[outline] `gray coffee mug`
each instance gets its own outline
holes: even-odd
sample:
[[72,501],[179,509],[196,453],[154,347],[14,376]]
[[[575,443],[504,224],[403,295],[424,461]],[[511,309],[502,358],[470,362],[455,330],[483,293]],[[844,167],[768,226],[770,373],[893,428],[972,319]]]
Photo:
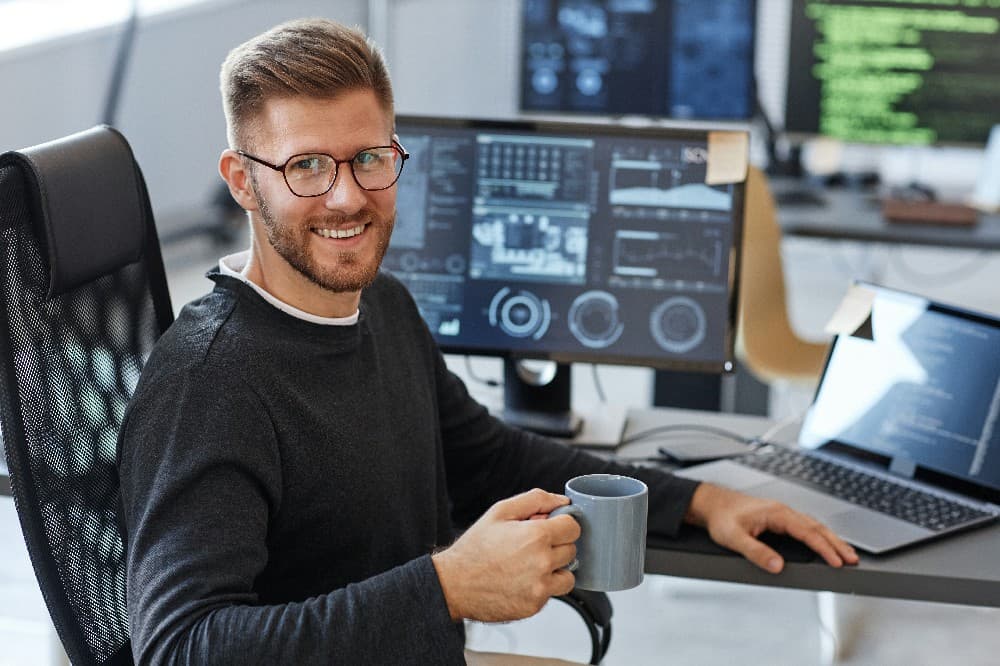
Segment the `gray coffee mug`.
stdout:
[[576,477],[566,482],[565,490],[572,504],[555,509],[548,517],[571,514],[580,523],[581,535],[576,543],[577,553],[576,561],[567,567],[575,573],[577,588],[596,591],[618,591],[632,588],[642,583],[645,557],[648,505],[648,488],[643,482],[630,477],[607,474],[594,474]]

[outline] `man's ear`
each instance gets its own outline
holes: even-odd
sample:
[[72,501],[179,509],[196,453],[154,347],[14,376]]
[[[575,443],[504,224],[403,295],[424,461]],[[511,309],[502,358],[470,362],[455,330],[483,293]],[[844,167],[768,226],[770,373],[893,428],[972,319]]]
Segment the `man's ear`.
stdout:
[[227,149],[222,152],[219,161],[219,173],[225,181],[234,200],[245,210],[254,211],[258,209],[257,201],[251,187],[251,181],[247,166],[241,156],[235,150]]

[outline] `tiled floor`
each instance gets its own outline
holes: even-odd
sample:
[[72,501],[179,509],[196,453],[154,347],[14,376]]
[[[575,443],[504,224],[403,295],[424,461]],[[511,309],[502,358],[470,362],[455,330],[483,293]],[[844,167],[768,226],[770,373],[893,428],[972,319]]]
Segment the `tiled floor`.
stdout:
[[[830,640],[820,623],[815,593],[654,576],[649,576],[639,588],[611,595],[614,607],[612,648],[604,663],[610,666],[665,664],[803,666],[823,663],[822,646]],[[841,645],[847,649],[839,663],[849,666],[879,666],[941,664],[984,665],[1000,663],[1000,610],[851,597],[837,597],[837,609],[842,624]],[[793,320],[804,334],[820,338],[825,321],[851,276],[860,273],[881,275],[883,281],[983,309],[1000,311],[1000,302],[995,291],[979,286],[996,284],[999,270],[992,260],[968,275],[947,281],[900,271],[898,266],[942,266],[967,263],[970,257],[954,253],[906,253],[902,265],[889,251],[862,249],[853,246],[792,242],[785,247]],[[10,498],[0,498],[0,666],[30,666],[52,663],[53,647],[43,604],[32,575]],[[590,644],[580,619],[565,605],[552,603],[536,617],[520,623],[470,626],[470,644],[478,649],[556,655],[586,662]],[[194,241],[169,248],[165,253],[175,307],[211,287],[201,274],[226,248],[213,248]],[[808,403],[808,391],[785,385],[777,391],[775,417],[795,413]],[[623,376],[612,370],[602,373],[605,390],[616,390]]]

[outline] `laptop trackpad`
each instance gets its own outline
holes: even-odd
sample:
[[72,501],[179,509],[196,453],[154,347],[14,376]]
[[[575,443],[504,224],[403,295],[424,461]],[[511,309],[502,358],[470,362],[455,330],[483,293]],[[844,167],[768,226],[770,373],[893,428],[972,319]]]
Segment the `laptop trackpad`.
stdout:
[[835,533],[856,546],[873,553],[880,553],[926,537],[933,532],[913,524],[871,511],[856,507],[828,517],[823,520]]
[[804,513],[824,522],[831,516],[853,509],[852,504],[812,490],[791,482],[780,480],[771,480],[765,483],[743,490],[749,494],[760,497],[773,499],[784,503],[798,511]]

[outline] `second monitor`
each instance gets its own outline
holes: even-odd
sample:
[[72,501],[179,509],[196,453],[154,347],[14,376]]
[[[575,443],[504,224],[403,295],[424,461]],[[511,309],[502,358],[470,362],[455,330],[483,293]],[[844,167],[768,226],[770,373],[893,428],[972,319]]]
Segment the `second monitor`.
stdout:
[[521,109],[527,111],[551,111],[617,115],[650,115],[676,118],[744,120],[753,116],[755,106],[754,65],[755,0],[524,0],[522,19],[521,69]]

